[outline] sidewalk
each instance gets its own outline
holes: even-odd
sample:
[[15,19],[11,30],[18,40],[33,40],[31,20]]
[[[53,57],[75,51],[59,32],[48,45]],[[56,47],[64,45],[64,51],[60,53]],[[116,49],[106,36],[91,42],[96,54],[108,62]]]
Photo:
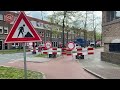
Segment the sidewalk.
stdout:
[[[73,58],[65,56],[63,59],[63,57],[59,57],[55,59],[53,59],[48,62],[41,63],[27,62],[27,69],[35,71],[42,72],[45,74],[47,79],[98,79],[98,78],[87,72],[79,65],[79,63],[74,60],[71,59]],[[23,68],[24,64],[23,61],[16,61],[18,62],[7,63],[3,65],[6,66],[10,66],[19,68]]]
[[86,69],[92,71],[92,72],[97,74],[107,79],[120,79],[120,66],[118,65],[103,61],[100,60],[100,52],[103,50],[101,49],[96,49],[95,54],[96,55],[92,55],[84,58],[86,59],[82,60],[79,61],[81,66]]
[[[26,61],[28,62],[41,63],[50,61],[52,59],[48,58],[36,57],[28,57],[26,58],[27,60]],[[24,58],[19,58],[21,59],[17,59],[13,61],[7,63],[13,63],[19,61],[24,61]]]

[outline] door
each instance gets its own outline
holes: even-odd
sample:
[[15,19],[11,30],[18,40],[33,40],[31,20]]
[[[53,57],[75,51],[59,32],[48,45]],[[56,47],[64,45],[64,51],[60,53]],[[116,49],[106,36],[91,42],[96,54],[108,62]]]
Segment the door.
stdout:
[[2,50],[2,41],[0,41],[0,50]]
[[8,45],[9,44],[5,43],[5,49],[8,49]]

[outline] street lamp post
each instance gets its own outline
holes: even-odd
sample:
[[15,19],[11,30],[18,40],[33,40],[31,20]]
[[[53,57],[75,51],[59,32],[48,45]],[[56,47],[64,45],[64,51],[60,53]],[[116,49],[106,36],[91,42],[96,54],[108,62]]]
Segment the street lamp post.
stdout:
[[[4,22],[4,15],[5,15],[5,11],[0,11],[0,12],[3,15],[3,33],[4,33],[4,25],[5,25],[5,22]],[[3,50],[3,47],[2,47],[2,50]],[[2,43],[3,44],[3,43]],[[3,45],[2,45],[3,46]]]

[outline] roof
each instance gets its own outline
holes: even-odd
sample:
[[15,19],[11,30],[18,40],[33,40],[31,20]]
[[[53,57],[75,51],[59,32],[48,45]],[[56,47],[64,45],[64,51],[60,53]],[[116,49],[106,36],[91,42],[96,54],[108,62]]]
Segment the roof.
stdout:
[[[45,24],[56,25],[58,25],[47,21],[36,18],[32,17],[27,15],[28,19],[31,20],[38,21],[36,22],[41,22]],[[18,16],[19,13],[12,12],[8,11],[7,10],[5,14],[9,13],[15,15],[13,16]]]

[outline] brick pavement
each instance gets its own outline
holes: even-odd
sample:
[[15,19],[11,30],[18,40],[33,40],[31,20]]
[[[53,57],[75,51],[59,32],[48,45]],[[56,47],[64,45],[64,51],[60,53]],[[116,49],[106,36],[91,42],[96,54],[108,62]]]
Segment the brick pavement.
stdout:
[[[84,70],[80,65],[79,63],[74,60],[71,59],[73,58],[65,56],[64,58],[62,57],[57,58],[52,60],[48,62],[40,63],[31,62],[27,62],[27,68],[30,70],[39,71],[45,73],[47,79],[98,79],[98,78],[85,71]],[[3,64],[3,65],[8,66],[16,67],[19,68],[23,68],[23,61],[18,61],[16,62]]]

